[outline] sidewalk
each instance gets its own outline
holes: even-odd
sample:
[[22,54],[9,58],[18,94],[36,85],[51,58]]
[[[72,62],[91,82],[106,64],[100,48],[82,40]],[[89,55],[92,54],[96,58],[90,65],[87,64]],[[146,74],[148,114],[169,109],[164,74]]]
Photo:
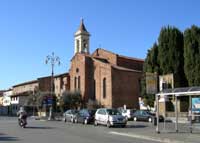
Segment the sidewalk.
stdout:
[[129,130],[125,130],[125,129],[119,131],[114,129],[114,130],[109,132],[109,134],[129,137],[141,139],[158,142],[165,143],[199,143],[200,141],[200,129],[196,129],[196,127],[193,131],[193,133],[190,133],[189,129],[187,129],[185,125],[181,124],[179,124],[180,128],[179,132],[177,133],[172,129],[174,129],[173,126],[169,127],[164,131],[162,129],[160,134],[156,133],[156,127],[154,126],[149,126],[142,128],[138,126],[142,126],[140,125],[136,125],[132,126]]

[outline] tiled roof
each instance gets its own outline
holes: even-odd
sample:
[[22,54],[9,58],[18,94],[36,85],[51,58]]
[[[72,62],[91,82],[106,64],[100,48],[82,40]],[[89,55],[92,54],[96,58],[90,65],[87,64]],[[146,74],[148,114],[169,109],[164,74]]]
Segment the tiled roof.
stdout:
[[122,67],[121,66],[113,65],[112,66],[112,67],[118,70],[121,70],[130,72],[134,72],[141,73],[141,71],[131,69]]
[[29,84],[36,83],[39,81],[37,80],[34,80],[26,82],[16,85],[12,86],[15,87],[16,87]]

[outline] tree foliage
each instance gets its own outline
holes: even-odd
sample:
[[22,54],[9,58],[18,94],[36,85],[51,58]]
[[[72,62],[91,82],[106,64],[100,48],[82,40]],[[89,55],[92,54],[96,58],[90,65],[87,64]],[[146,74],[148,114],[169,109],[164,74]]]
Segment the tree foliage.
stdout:
[[148,50],[147,56],[144,63],[144,71],[147,72],[153,73],[156,72],[158,73],[159,71],[159,65],[157,57],[158,59],[158,46],[155,42],[153,46],[150,50]]
[[[158,46],[155,42],[151,49],[148,50],[147,56],[144,63],[144,69],[143,67],[144,74],[147,72],[152,73],[159,73],[159,65],[157,57],[158,59]],[[142,86],[141,94],[144,99],[144,101],[145,105],[149,105],[151,107],[155,106],[154,105],[155,95],[153,94],[147,94],[146,91],[146,82],[145,75],[144,75],[142,79],[141,82],[141,88]]]
[[188,82],[189,86],[200,86],[200,28],[198,27],[193,25],[192,27],[185,30],[184,35],[184,55],[185,63],[184,68],[185,72]]
[[181,31],[174,27],[168,27],[170,26],[166,27],[163,27],[161,30],[158,40],[158,60],[160,67],[160,74],[166,74],[173,73],[174,75],[174,87],[183,87],[187,85],[187,83],[184,72],[184,66],[183,47],[183,35]]
[[[166,26],[168,27],[163,27],[160,32],[158,39],[158,43],[154,43],[153,47],[149,49],[147,55],[145,59],[143,71],[145,75],[146,72],[154,73],[158,73],[156,74],[161,75],[173,73],[174,77],[174,87],[182,87],[187,86],[187,81],[184,70],[184,61],[187,60],[186,56],[190,57],[194,54],[188,52],[184,54],[184,38],[183,34],[181,31],[174,27]],[[142,90],[142,95],[145,99],[145,103],[152,106],[155,99],[154,95],[146,93],[146,82],[145,76],[142,77],[144,77],[141,82]],[[190,75],[189,70],[191,69],[191,65],[192,60],[187,61],[188,64],[185,68],[185,69],[188,68],[188,72]],[[199,63],[200,63],[199,60],[195,60]],[[185,44],[185,48],[186,47],[188,47],[188,43],[187,46]],[[196,70],[199,67],[195,67]],[[185,35],[188,34],[189,33],[185,33]],[[196,44],[196,48],[197,46],[199,44]],[[194,74],[193,77],[195,77]]]
[[69,91],[65,91],[65,93],[64,91],[59,101],[60,102],[60,106],[63,108],[63,112],[65,109],[70,109],[70,108],[74,109],[80,107],[82,104],[82,99],[80,91],[72,91],[74,92]]

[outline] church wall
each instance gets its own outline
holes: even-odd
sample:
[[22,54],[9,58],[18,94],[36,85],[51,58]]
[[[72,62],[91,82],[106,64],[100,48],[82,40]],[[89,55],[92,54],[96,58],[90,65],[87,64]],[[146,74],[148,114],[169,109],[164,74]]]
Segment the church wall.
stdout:
[[[108,64],[103,63],[99,62],[95,62],[94,65],[95,70],[94,71],[94,76],[96,87],[96,98],[97,102],[101,105],[105,107],[112,107],[112,84],[111,80],[112,82],[111,75],[111,66]],[[104,99],[103,94],[103,81],[104,77],[106,80],[106,96]]]
[[[71,67],[69,72],[70,76],[70,90],[72,91],[79,90],[81,91],[82,97],[83,99],[87,98],[85,93],[85,79],[86,81],[85,76],[85,56],[81,54],[76,54],[72,60],[71,63]],[[78,87],[78,78],[80,75],[80,89]],[[75,77],[77,78],[76,87],[75,86]]]
[[127,108],[137,108],[139,107],[138,103],[138,99],[140,94],[140,85],[139,81],[142,75],[142,73],[126,71],[116,69],[112,68],[112,104],[114,108],[123,107],[125,104]]

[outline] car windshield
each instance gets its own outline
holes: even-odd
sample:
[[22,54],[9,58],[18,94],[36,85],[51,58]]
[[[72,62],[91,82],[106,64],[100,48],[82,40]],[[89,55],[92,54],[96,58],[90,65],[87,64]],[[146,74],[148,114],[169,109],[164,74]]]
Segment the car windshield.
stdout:
[[108,114],[111,115],[121,115],[121,113],[116,109],[107,109]]
[[79,111],[75,110],[72,110],[71,113],[73,114],[75,114]]

